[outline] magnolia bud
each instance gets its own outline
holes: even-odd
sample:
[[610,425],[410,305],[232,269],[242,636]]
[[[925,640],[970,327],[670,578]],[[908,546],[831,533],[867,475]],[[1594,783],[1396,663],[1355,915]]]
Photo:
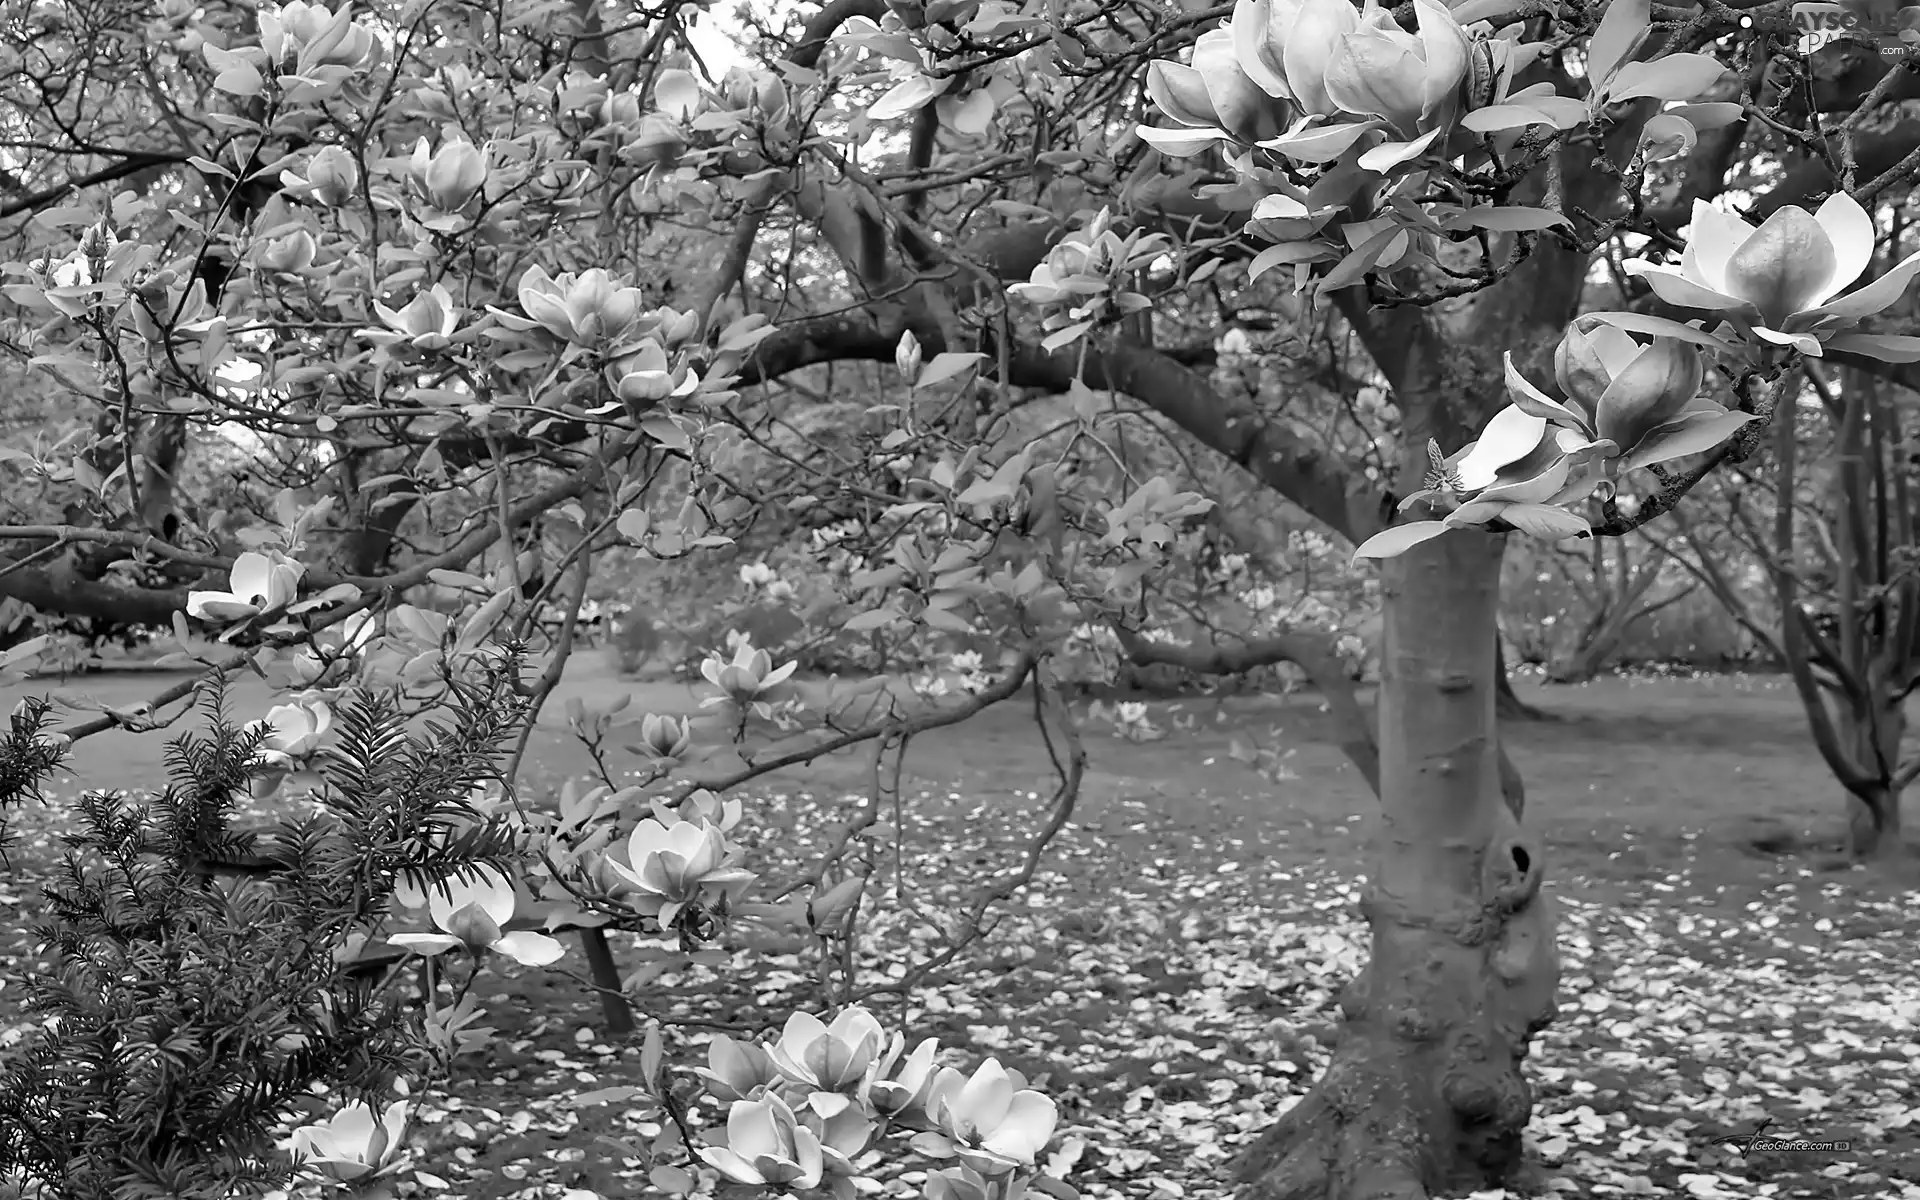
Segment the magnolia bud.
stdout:
[[308,163],[305,180],[310,194],[316,202],[332,208],[346,203],[352,196],[359,183],[358,167],[351,155],[343,148],[336,146],[326,146],[319,150]]
[[685,312],[678,313],[665,322],[662,328],[662,333],[668,345],[677,346],[697,336],[700,331],[700,321],[697,314],[690,310]]
[[1595,410],[1599,399],[1611,381],[1611,375],[1597,347],[1577,322],[1569,327],[1555,350],[1554,367],[1556,379],[1562,391],[1568,398],[1578,402],[1590,416]]
[[317,251],[317,246],[312,236],[304,230],[297,230],[292,233],[267,242],[257,251],[257,258],[261,266],[269,270],[288,273],[298,273],[313,265]]
[[900,374],[911,388],[918,377],[923,360],[921,346],[911,329],[903,332],[896,349],[895,364]]
[[428,196],[440,211],[451,213],[461,211],[479,191],[487,176],[486,161],[479,149],[464,141],[455,141],[444,145],[432,158],[425,172],[424,186]]

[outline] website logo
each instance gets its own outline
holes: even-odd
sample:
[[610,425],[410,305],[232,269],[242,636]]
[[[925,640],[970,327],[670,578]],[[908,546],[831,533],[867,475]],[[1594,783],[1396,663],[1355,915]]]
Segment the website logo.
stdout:
[[1769,1137],[1764,1133],[1774,1123],[1770,1117],[1759,1122],[1749,1133],[1722,1135],[1711,1139],[1706,1143],[1711,1146],[1723,1146],[1745,1158],[1757,1153],[1779,1152],[1790,1153],[1845,1153],[1852,1149],[1851,1141]]
[[1798,34],[1797,48],[1802,55],[1810,55],[1830,44],[1845,39],[1858,41],[1876,49],[1883,57],[1898,58],[1910,50],[1920,50],[1920,5],[1896,6],[1892,4],[1849,0],[1843,3],[1815,2],[1796,2],[1792,12]]

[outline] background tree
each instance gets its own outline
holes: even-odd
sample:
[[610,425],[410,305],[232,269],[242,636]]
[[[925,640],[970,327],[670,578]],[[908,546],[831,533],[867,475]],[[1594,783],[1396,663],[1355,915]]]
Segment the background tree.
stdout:
[[[1665,255],[1703,236],[1694,201],[1764,187],[1755,218],[1843,190],[1874,213],[1906,203],[1913,131],[1885,118],[1913,86],[1906,60],[1863,71],[1853,48],[1800,58],[1785,6],[1659,10],[1632,0],[1555,15],[1416,2],[1405,14],[1248,2],[1230,11],[838,0],[818,10],[761,14],[765,67],[706,73],[680,50],[682,8],[377,9],[369,24],[296,5],[159,13],[37,10],[11,34],[15,107],[38,115],[9,148],[38,171],[0,212],[33,217],[17,233],[18,344],[88,407],[92,432],[78,452],[40,451],[30,469],[71,490],[89,516],[55,531],[14,525],[9,595],[36,587],[127,620],[172,618],[196,577],[227,570],[246,538],[180,493],[195,455],[240,437],[260,473],[217,511],[275,514],[331,558],[306,581],[362,608],[430,585],[504,597],[511,632],[526,633],[554,599],[576,614],[597,560],[618,545],[669,562],[735,542],[763,520],[819,517],[842,627],[902,643],[929,634],[1018,629],[1020,676],[1086,624],[1119,624],[1123,646],[1170,640],[1198,663],[1242,670],[1327,646],[1206,631],[1148,636],[1163,612],[1142,611],[1181,531],[1208,504],[1122,451],[1142,408],[1241,487],[1270,490],[1331,537],[1404,549],[1383,566],[1379,712],[1352,750],[1375,758],[1383,818],[1369,875],[1374,957],[1345,1003],[1346,1032],[1326,1080],[1257,1146],[1242,1170],[1249,1196],[1410,1196],[1511,1175],[1530,1104],[1519,1066],[1529,1036],[1553,1015],[1552,919],[1539,848],[1500,769],[1494,659],[1504,538],[1621,535],[1668,512],[1715,465],[1748,457],[1773,411],[1786,359],[1737,353],[1714,328],[1683,327],[1625,254]],[[1452,514],[1470,532],[1395,525],[1404,500],[1536,481],[1467,484],[1455,452],[1480,439],[1483,465],[1503,444],[1490,420],[1511,394],[1542,411],[1593,402],[1591,341],[1571,341],[1585,308],[1621,308],[1581,339],[1651,331],[1673,379],[1648,394],[1693,405],[1691,343],[1724,356],[1718,399],[1578,463],[1587,490]],[[892,363],[912,383],[799,436],[797,412],[841,388],[872,387],[846,365]],[[1012,432],[1036,394],[1065,397],[1075,448],[1107,459],[1112,471],[1076,468],[1069,453]],[[1799,352],[1887,372],[1863,356],[1911,354],[1899,339],[1768,328]],[[1258,367],[1217,370],[1197,349],[1229,320]],[[1785,287],[1769,232],[1743,284]],[[1734,334],[1797,313],[1691,306],[1731,317]],[[1632,474],[1636,449],[1687,462],[1678,473]],[[1181,126],[1136,131],[1151,106]]]

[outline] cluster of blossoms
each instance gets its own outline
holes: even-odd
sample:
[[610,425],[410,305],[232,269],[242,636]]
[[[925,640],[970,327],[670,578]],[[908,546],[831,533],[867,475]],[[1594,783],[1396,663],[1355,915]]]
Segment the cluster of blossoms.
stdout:
[[1568,509],[1597,493],[1611,497],[1622,474],[1719,447],[1758,415],[1729,409],[1701,393],[1706,374],[1702,346],[1730,355],[1779,347],[1813,357],[1832,350],[1897,362],[1920,361],[1920,336],[1857,333],[1860,323],[1892,306],[1920,272],[1920,253],[1912,254],[1866,286],[1845,291],[1868,267],[1876,244],[1872,217],[1845,192],[1833,194],[1816,212],[1784,205],[1758,227],[1706,202],[1697,202],[1686,248],[1677,268],[1634,259],[1627,271],[1646,279],[1663,301],[1721,322],[1714,329],[1633,313],[1591,313],[1574,321],[1555,350],[1555,377],[1565,401],[1550,398],[1519,373],[1507,355],[1506,384],[1511,403],[1493,416],[1475,443],[1444,459],[1435,447],[1428,487],[1402,503],[1430,502],[1448,512],[1443,520],[1402,525],[1368,540],[1356,557],[1389,557],[1451,528],[1481,526],[1497,520],[1538,537],[1561,538],[1588,530],[1587,519]]
[[968,1200],[993,1194],[990,1183],[1031,1167],[1054,1133],[1058,1112],[1052,1100],[1027,1086],[1023,1076],[988,1058],[971,1076],[938,1064],[939,1044],[929,1037],[909,1051],[903,1035],[889,1035],[864,1008],[850,1007],[828,1024],[807,1013],[794,1013],[775,1042],[767,1047],[718,1036],[710,1046],[708,1067],[697,1070],[711,1096],[729,1103],[726,1146],[702,1148],[701,1156],[731,1181],[800,1190],[829,1185],[837,1195],[852,1195],[852,1181],[875,1159],[874,1142],[892,1126],[915,1132],[912,1144],[920,1153],[955,1164],[930,1174],[925,1193],[936,1200]]
[[[676,367],[674,356],[701,333],[698,315],[663,307],[648,308],[642,290],[600,268],[554,276],[535,264],[523,273],[516,288],[520,314],[489,306],[492,326],[569,355],[589,354],[602,364],[601,373],[613,399],[589,411],[595,415],[649,409],[666,399],[690,396],[702,387],[702,377],[683,362]],[[476,336],[485,326],[462,327],[467,315],[442,284],[433,284],[396,309],[376,302],[374,308],[385,327],[365,330],[362,335],[388,353],[406,349],[427,353],[446,349],[457,340]]]
[[1128,279],[1172,251],[1171,242],[1163,236],[1138,230],[1122,235],[1111,228],[1111,213],[1104,208],[1085,229],[1074,231],[1058,242],[1032,271],[1029,281],[1009,286],[1010,294],[1049,310],[1043,324],[1049,332],[1042,344],[1049,350],[1072,341],[1101,322],[1151,307],[1152,301],[1126,287]]
[[1418,33],[1408,33],[1374,0],[1358,11],[1345,0],[1241,0],[1228,23],[1196,42],[1191,66],[1158,60],[1151,66],[1147,86],[1157,108],[1180,128],[1140,127],[1141,136],[1164,153],[1184,157],[1224,142],[1273,150],[1302,165],[1325,166],[1349,157],[1360,170],[1383,174],[1408,164],[1424,152],[1450,149],[1436,143],[1454,133],[1463,114],[1488,105],[1534,98],[1535,88],[1508,98],[1508,81],[1533,55],[1482,25],[1469,32],[1439,0],[1414,0]]

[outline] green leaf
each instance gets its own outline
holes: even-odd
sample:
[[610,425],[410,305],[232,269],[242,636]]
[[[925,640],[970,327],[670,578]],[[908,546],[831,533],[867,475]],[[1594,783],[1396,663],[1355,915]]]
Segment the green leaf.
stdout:
[[1521,532],[1541,539],[1556,541],[1590,531],[1591,525],[1585,517],[1562,508],[1544,504],[1517,503],[1506,506],[1500,514],[1500,518]]
[[1371,537],[1356,549],[1353,559],[1356,564],[1362,559],[1381,559],[1395,557],[1424,542],[1435,538],[1448,531],[1449,526],[1443,521],[1418,521],[1390,528]]
[[1903,335],[1865,334],[1844,334],[1827,339],[1824,344],[1828,351],[1856,354],[1889,363],[1909,363],[1920,361],[1920,337]]
[[1651,0],[1612,0],[1588,46],[1587,76],[1597,89],[1605,85],[1636,52],[1650,32]]
[[1730,411],[1717,413],[1691,413],[1650,431],[1632,451],[1623,464],[1623,470],[1644,467],[1712,449],[1728,439],[1743,426],[1759,418],[1751,414]]
[[1404,242],[1408,235],[1404,229],[1390,228],[1374,234],[1334,267],[1319,283],[1323,293],[1330,293],[1358,283],[1385,258],[1397,241]]
[[1263,274],[1278,266],[1325,260],[1333,256],[1335,252],[1325,245],[1317,242],[1288,242],[1270,246],[1260,252],[1247,267],[1248,282],[1256,281]]
[[1059,349],[1080,338],[1093,327],[1094,321],[1084,321],[1070,325],[1051,334],[1042,340],[1042,348],[1050,353]]
[[1725,64],[1707,55],[1684,53],[1665,56],[1651,61],[1629,63],[1623,66],[1615,77],[1608,95],[1609,100],[1615,102],[1636,98],[1651,98],[1669,101],[1690,100],[1708,91],[1727,71]]
[[1518,104],[1498,104],[1468,112],[1460,121],[1463,127],[1478,133],[1487,134],[1523,129],[1538,125],[1555,126],[1553,119],[1540,110]]
[[889,609],[867,611],[856,614],[843,623],[842,628],[848,632],[861,632],[880,629],[899,619],[900,613]]
[[916,388],[925,389],[958,376],[974,367],[986,355],[976,352],[963,353],[943,352],[938,354],[923,367],[915,384]]
[[1675,338],[1723,352],[1734,349],[1727,341],[1691,324],[1685,324],[1666,318],[1644,314],[1620,311],[1603,311],[1583,315],[1587,318],[1610,325],[1628,332]]
[[1465,210],[1448,219],[1444,224],[1448,229],[1478,228],[1496,232],[1540,232],[1556,226],[1570,226],[1570,221],[1562,214],[1541,208],[1527,207],[1480,206]]

